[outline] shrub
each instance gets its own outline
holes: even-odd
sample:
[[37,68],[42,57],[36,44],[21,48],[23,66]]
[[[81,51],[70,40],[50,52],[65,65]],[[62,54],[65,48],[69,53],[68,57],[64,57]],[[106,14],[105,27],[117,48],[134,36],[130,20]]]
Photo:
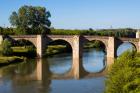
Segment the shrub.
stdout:
[[126,51],[128,52],[122,53],[124,54],[120,56],[115,62],[111,68],[108,74],[106,82],[106,88],[105,93],[140,93],[140,61],[139,54],[134,51],[130,52],[131,51]]
[[4,56],[8,56],[12,55],[13,51],[11,47],[12,46],[11,42],[7,39],[5,39],[2,43],[2,53]]

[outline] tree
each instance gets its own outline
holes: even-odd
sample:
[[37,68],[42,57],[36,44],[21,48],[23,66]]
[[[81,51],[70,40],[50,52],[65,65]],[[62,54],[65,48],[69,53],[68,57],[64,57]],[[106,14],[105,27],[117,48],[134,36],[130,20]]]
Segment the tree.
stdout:
[[12,46],[11,42],[7,39],[5,39],[2,44],[2,54],[5,56],[10,56],[13,52],[12,48],[10,47]]
[[14,12],[16,11],[12,12],[12,13],[9,19],[12,26],[18,27],[17,28],[17,33],[22,34],[44,34],[48,33],[49,30],[50,32],[49,28],[51,25],[51,21],[50,23],[49,17],[51,17],[51,15],[49,11],[47,11],[45,7],[35,6],[27,6],[26,5],[22,6],[21,8],[19,8],[18,12]]

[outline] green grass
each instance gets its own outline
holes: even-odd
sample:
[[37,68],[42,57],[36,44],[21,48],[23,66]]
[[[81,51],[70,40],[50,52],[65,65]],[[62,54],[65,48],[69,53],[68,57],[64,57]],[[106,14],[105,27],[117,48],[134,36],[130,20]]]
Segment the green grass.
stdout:
[[22,52],[23,53],[28,52],[28,48],[24,47],[12,47],[14,53],[15,52],[20,52],[18,53]]
[[25,60],[25,58],[24,57],[20,57],[14,56],[8,57],[0,56],[0,66],[8,65],[8,64],[21,62]]
[[66,46],[64,45],[52,45],[48,46],[48,47],[46,51],[46,55],[45,53],[46,56],[53,55],[60,53],[64,53],[65,49],[66,51]]

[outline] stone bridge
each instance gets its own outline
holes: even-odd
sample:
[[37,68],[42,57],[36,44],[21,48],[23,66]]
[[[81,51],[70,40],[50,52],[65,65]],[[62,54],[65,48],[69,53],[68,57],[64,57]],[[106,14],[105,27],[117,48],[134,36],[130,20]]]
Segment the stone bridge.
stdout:
[[67,42],[71,45],[72,49],[72,70],[73,70],[72,72],[77,78],[81,76],[80,75],[79,72],[81,71],[85,71],[83,70],[82,61],[83,49],[83,45],[89,41],[97,40],[102,42],[103,43],[104,43],[106,51],[107,65],[111,64],[114,62],[110,60],[112,60],[117,57],[117,49],[122,43],[127,42],[128,42],[134,45],[137,51],[140,51],[140,39],[138,38],[119,38],[104,36],[88,36],[82,35],[84,36],[78,35],[48,35],[44,36],[40,35],[19,35],[17,36],[9,36],[15,40],[17,40],[24,39],[29,41],[33,43],[37,50],[37,54],[39,58],[43,57],[45,48],[50,44],[48,43],[50,43],[57,40],[62,40]]
[[97,40],[102,42],[105,46],[105,47],[107,54],[106,56],[112,58],[116,58],[117,56],[117,50],[120,45],[125,42],[129,42],[130,43],[135,47],[137,51],[140,51],[140,39],[138,38],[119,38],[104,36],[86,36],[82,35],[84,36],[76,35],[48,35],[44,36],[38,35],[20,35],[16,36],[9,36],[13,39],[16,40],[20,40],[22,39],[30,41],[32,43],[33,43],[37,50],[37,54],[39,58],[43,57],[44,53],[44,49],[52,42],[54,41],[61,40],[65,41],[71,45],[73,53],[73,57],[79,58],[80,57],[81,59],[82,55],[82,52],[84,44],[88,43],[86,42]]

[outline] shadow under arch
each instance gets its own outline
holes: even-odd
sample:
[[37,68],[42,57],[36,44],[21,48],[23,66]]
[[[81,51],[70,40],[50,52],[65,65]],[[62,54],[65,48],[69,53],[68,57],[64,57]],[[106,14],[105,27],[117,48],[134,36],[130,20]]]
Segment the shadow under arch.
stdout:
[[31,45],[35,47],[36,49],[36,46],[32,41],[24,39],[17,39],[16,41],[15,39],[14,45],[16,46],[20,45],[18,46],[26,46]]
[[[15,49],[16,50],[14,54],[18,56],[23,56],[32,57],[30,58],[35,57],[37,56],[37,50],[36,46],[32,41],[24,39],[18,39],[14,41],[13,44],[13,45]],[[22,50],[23,50],[23,51],[22,52]]]
[[124,52],[128,50],[133,51],[131,50],[137,51],[137,48],[135,44],[131,42],[122,42],[117,46],[116,51],[116,56],[118,57]]
[[[72,69],[72,48],[71,44],[67,41],[62,39],[58,39],[56,40],[50,40],[46,45],[45,53],[45,57],[43,58],[46,58],[48,63],[50,66],[50,70],[52,74],[58,75],[62,75],[68,72]],[[53,67],[54,65],[54,69]]]
[[[99,40],[86,40],[88,41],[84,42],[83,47],[84,51],[83,52],[83,66],[85,70],[86,73],[89,74],[95,74],[99,73],[98,74],[102,72],[106,69],[107,61],[106,63],[107,59],[106,57],[107,53],[107,50],[106,45],[103,41]],[[99,69],[94,69],[97,68]]]

